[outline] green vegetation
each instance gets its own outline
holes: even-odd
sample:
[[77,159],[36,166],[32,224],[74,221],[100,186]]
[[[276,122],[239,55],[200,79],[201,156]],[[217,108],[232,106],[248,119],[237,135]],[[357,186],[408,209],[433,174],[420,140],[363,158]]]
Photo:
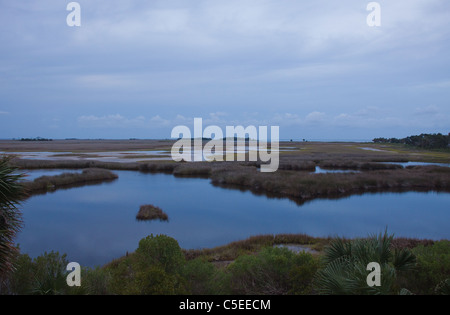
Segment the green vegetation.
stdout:
[[254,255],[243,255],[239,257],[232,263],[228,266],[227,271],[229,275],[228,280],[229,289],[232,294],[245,295],[256,295],[260,294],[271,295],[296,294],[308,294],[313,292],[312,284],[315,273],[319,267],[318,260],[310,254],[306,253],[295,254],[287,248],[269,247],[265,247]]
[[446,240],[436,242],[430,246],[420,245],[412,249],[412,253],[417,257],[417,271],[412,280],[405,280],[406,284],[412,291],[421,294],[443,294],[450,295],[450,241]]
[[[206,295],[217,294],[257,295],[370,294],[449,294],[450,274],[450,242],[409,239],[395,239],[386,233],[381,235],[349,240],[339,238],[317,239],[303,235],[257,236],[244,241],[235,242],[221,248],[198,251],[195,256],[189,251],[183,251],[176,240],[165,235],[151,235],[141,240],[136,251],[101,267],[82,269],[82,287],[69,287],[65,284],[67,257],[56,252],[45,253],[34,259],[25,254],[15,256],[16,269],[0,287],[1,294],[88,294],[92,295],[129,294],[183,295],[188,294]],[[313,246],[317,244],[325,245],[320,254],[296,253],[284,247],[273,247],[274,240],[291,242],[296,240]],[[378,262],[381,267],[381,287],[368,287],[366,280],[369,273],[366,268],[369,262]],[[226,264],[221,264],[216,260],[225,249],[235,246],[234,253],[240,253]]]
[[17,207],[24,196],[23,189],[20,182],[22,175],[15,175],[16,169],[11,167],[8,158],[2,158],[0,161],[0,285],[12,270],[14,269],[13,258],[16,252],[14,245],[14,239],[17,233],[22,228],[22,221],[21,214]]
[[450,133],[447,135],[443,135],[440,133],[436,134],[425,134],[415,135],[400,139],[394,138],[377,138],[373,139],[373,143],[387,143],[404,144],[409,146],[427,149],[444,149],[449,147],[450,141]]
[[[391,244],[394,236],[389,236],[386,234],[363,239],[359,239],[348,241],[338,238],[332,241],[330,245],[325,249],[324,254],[323,261],[325,265],[317,274],[316,282],[318,291],[323,294],[355,295],[368,294],[389,294],[396,293],[397,289],[397,275],[402,272],[412,271],[415,267],[416,259],[409,249],[403,249],[391,251]],[[367,267],[370,262],[375,262],[380,265],[381,279],[381,286],[367,286]]]
[[151,205],[142,205],[137,215],[136,214],[136,219],[142,221],[154,220],[158,219],[161,221],[168,221],[168,216],[167,214],[163,212],[163,210],[158,207]]
[[17,293],[29,295],[29,294],[44,295],[69,294],[75,290],[67,286],[66,281],[66,267],[69,262],[66,258],[66,255],[61,255],[57,252],[49,252],[32,259],[26,254],[19,255],[16,262],[16,269],[6,286],[2,290],[4,293],[13,294]]
[[150,236],[139,241],[139,246],[134,254],[122,258],[107,265],[104,269],[112,276],[107,291],[116,294],[183,294],[187,293],[185,281],[181,275],[182,269],[185,263],[185,258],[176,240],[164,235]]
[[205,257],[200,257],[195,259],[186,261],[181,273],[185,281],[186,289],[190,294],[199,295],[220,295],[229,293],[227,287],[226,288],[227,275],[223,270],[207,260]]

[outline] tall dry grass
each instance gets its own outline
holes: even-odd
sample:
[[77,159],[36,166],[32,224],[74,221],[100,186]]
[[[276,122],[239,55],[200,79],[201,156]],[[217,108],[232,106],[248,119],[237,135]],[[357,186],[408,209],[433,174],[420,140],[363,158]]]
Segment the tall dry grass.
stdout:
[[24,181],[23,185],[28,196],[45,193],[51,191],[63,188],[69,188],[95,184],[111,181],[116,179],[119,177],[111,171],[103,169],[90,168],[82,171],[82,173],[65,173],[53,176],[41,176],[32,181]]

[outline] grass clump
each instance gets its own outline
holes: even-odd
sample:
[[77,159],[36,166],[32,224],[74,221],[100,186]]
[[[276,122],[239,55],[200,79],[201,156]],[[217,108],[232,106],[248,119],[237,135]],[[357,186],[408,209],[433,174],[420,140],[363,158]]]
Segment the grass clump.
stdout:
[[90,168],[82,171],[82,173],[69,173],[69,172],[53,176],[42,176],[32,181],[26,181],[22,184],[29,195],[44,193],[62,188],[69,188],[111,181],[116,179],[119,177],[111,171],[103,169]]
[[136,219],[140,221],[148,221],[153,220],[168,221],[168,216],[163,210],[158,207],[148,204],[150,205],[142,205],[137,215],[136,214]]

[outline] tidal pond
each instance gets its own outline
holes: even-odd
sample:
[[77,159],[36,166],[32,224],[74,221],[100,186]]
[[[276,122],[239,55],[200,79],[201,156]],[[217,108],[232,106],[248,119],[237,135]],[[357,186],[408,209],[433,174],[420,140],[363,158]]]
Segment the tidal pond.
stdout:
[[[397,236],[436,239],[450,238],[450,194],[430,192],[382,193],[371,193],[339,199],[316,199],[300,206],[288,199],[273,199],[234,189],[225,189],[211,185],[209,179],[193,178],[180,178],[164,174],[147,174],[131,171],[114,171],[120,178],[110,183],[68,189],[30,197],[21,206],[25,225],[15,241],[20,244],[21,251],[35,257],[46,251],[57,251],[67,253],[69,261],[74,261],[86,266],[102,265],[135,250],[140,239],[152,234],[166,234],[176,239],[182,248],[189,249],[209,248],[261,234],[300,233],[323,237],[331,236],[364,237],[371,233],[381,233],[386,228]],[[170,217],[168,222],[155,221],[140,222],[135,219],[140,206],[146,204],[152,204],[161,208]]]

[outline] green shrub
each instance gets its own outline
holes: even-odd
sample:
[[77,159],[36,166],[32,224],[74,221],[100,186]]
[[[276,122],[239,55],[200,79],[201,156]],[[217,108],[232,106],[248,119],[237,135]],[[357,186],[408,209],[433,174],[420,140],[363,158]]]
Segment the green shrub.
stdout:
[[257,294],[278,295],[292,293],[297,293],[304,290],[307,291],[311,284],[316,270],[315,266],[316,264],[312,255],[307,253],[297,254],[286,248],[272,247],[266,247],[255,255],[244,255],[237,258],[235,262],[229,265],[228,270],[230,274],[230,289],[233,294]]
[[434,244],[430,246],[419,245],[411,251],[417,256],[417,270],[412,276],[409,282],[411,286],[411,291],[418,294],[430,294],[441,293],[448,285],[446,280],[450,278],[450,241],[446,240],[434,242]]
[[33,260],[35,271],[34,293],[39,294],[62,294],[67,293],[68,287],[66,281],[67,272],[66,268],[69,262],[66,258],[66,254],[61,255],[57,252],[52,251],[49,253],[45,252],[43,255],[39,256]]
[[34,274],[34,269],[33,262],[30,256],[26,254],[19,254],[15,260],[15,264],[16,268],[9,279],[9,285],[8,292],[4,292],[11,294],[32,294],[33,290]]
[[304,253],[299,253],[295,259],[295,263],[294,267],[290,270],[289,275],[290,280],[291,278],[291,285],[292,285],[290,293],[295,294],[310,294],[314,293],[313,281],[317,272],[319,268],[319,261],[310,254],[302,252]]
[[142,265],[160,265],[166,273],[177,273],[184,264],[185,260],[183,253],[177,241],[169,236],[161,235],[153,236],[153,234],[143,239],[140,240],[138,249],[136,251],[137,258]]
[[16,259],[16,269],[9,279],[9,288],[10,294],[28,295],[33,294],[43,295],[52,294],[69,294],[73,293],[75,289],[67,286],[66,280],[67,274],[66,267],[68,263],[65,254],[61,255],[57,252],[52,251],[49,253],[45,252],[44,254],[32,259],[26,254],[18,255]]
[[185,282],[181,275],[182,268],[185,263],[185,259],[181,249],[176,240],[165,235],[149,236],[140,240],[139,246],[134,254],[123,258],[110,264],[107,269],[111,277],[109,281],[108,292],[115,294],[181,294],[186,293]]
[[133,278],[135,273],[133,265],[137,265],[132,262],[132,257],[125,257],[125,258],[115,261],[109,265],[106,269],[109,273],[111,278],[110,279],[108,287],[108,291],[113,294],[124,295],[130,294],[134,294],[135,290],[133,290]]
[[227,285],[226,276],[222,269],[218,268],[206,260],[201,258],[197,258],[187,262],[183,268],[182,275],[185,280],[191,294],[198,295],[227,294]]
[[104,268],[97,267],[93,269],[84,269],[81,276],[82,282],[81,287],[82,291],[76,293],[82,293],[92,295],[106,295],[110,294],[109,285],[112,277],[110,271]]
[[167,273],[161,265],[151,265],[144,269],[137,272],[134,278],[133,294],[146,295],[176,295],[183,294],[187,293],[185,287],[183,279],[181,278],[179,274],[171,274]]

